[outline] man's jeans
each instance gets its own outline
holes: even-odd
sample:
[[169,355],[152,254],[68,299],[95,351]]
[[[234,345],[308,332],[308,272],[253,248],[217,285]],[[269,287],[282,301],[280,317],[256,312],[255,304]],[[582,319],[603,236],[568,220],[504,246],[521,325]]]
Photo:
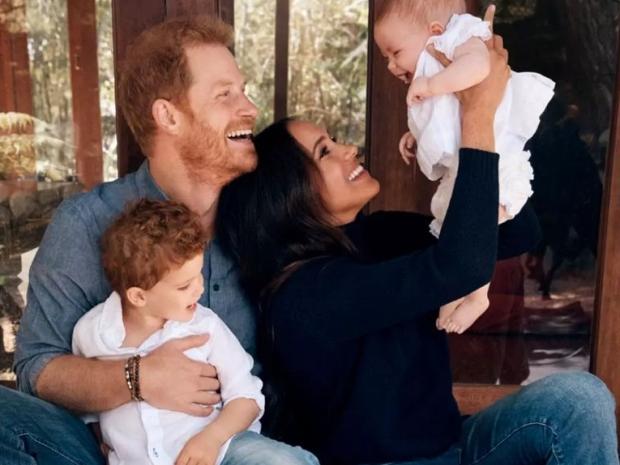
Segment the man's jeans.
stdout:
[[[481,465],[618,465],[614,400],[604,384],[595,377],[586,373],[575,373],[550,376],[528,386],[464,421],[461,441],[443,457],[430,460],[410,462],[401,465],[442,465],[446,464]],[[103,464],[104,460],[91,433],[81,421],[64,410],[29,396],[7,389],[0,389],[0,465],[32,465]],[[245,439],[240,435],[240,440],[231,442],[231,462],[226,461],[221,465],[256,464],[261,455],[256,452],[265,441],[253,441],[251,436]],[[233,456],[246,457],[238,451],[248,446],[248,461],[232,461]],[[313,463],[313,457],[309,454],[299,456],[300,463]],[[279,463],[271,459],[259,463]]]
[[[94,437],[87,426],[78,418],[65,410],[31,396],[5,388],[0,387],[0,465],[90,465],[105,464],[105,460]],[[221,465],[318,465],[318,460],[310,453],[299,447],[294,447],[272,440],[253,432],[246,432],[238,435],[232,440]]]

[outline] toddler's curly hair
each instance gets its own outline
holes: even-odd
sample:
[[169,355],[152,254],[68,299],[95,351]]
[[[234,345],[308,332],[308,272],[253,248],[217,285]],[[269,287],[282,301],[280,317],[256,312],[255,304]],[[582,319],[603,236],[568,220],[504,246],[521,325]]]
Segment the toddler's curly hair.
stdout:
[[151,288],[171,270],[182,265],[199,254],[203,253],[206,242],[206,234],[200,223],[199,217],[186,206],[177,202],[142,199],[129,205],[105,232],[102,238],[102,258],[104,270],[113,290],[124,296],[126,290],[134,286],[147,290]]

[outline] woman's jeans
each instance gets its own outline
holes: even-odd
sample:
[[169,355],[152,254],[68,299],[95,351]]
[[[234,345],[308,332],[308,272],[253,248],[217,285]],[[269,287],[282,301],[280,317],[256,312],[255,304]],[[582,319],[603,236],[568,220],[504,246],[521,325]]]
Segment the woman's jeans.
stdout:
[[443,455],[434,459],[420,460],[389,465],[610,465],[619,465],[614,399],[602,381],[586,372],[552,375],[531,384],[465,420],[459,443]]
[[[428,460],[408,462],[405,465],[442,465],[446,464],[481,465],[619,465],[615,419],[615,404],[613,398],[603,383],[588,373],[570,373],[550,376],[523,388],[517,393],[507,397],[481,412],[468,418],[464,423],[460,443],[442,457]],[[81,420],[62,409],[33,397],[2,388],[0,392],[0,465],[50,465],[103,464],[104,460],[93,436]],[[234,463],[252,464],[260,462],[242,460]],[[251,457],[255,452],[248,450]],[[268,458],[263,463],[271,463]]]

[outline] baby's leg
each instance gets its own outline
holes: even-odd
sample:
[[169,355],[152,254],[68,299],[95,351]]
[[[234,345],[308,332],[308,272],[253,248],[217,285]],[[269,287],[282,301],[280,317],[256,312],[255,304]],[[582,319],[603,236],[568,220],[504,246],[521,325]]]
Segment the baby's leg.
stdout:
[[447,332],[454,332],[461,334],[469,328],[484,312],[488,308],[489,304],[488,296],[489,284],[486,285],[467,295],[462,302],[453,312],[444,326]]
[[452,315],[459,305],[464,301],[465,297],[463,297],[444,305],[440,307],[439,315],[436,321],[436,325],[437,329],[442,330],[446,330],[449,322]]

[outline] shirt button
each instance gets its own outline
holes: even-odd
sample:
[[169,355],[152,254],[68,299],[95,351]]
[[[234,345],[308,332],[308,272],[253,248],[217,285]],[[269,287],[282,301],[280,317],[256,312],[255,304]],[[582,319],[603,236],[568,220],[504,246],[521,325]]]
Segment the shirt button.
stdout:
[[217,292],[218,291],[220,290],[220,285],[218,284],[214,284],[213,286],[213,290]]

